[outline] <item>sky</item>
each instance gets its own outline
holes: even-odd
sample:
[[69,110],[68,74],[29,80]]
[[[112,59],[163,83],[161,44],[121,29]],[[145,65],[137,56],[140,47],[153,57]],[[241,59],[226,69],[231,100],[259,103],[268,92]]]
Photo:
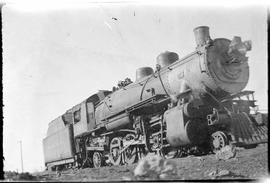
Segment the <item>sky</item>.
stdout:
[[72,107],[99,90],[105,89],[110,90],[115,86],[119,80],[123,80],[128,77],[135,81],[135,72],[137,68],[145,66],[155,67],[155,60],[158,54],[167,50],[177,52],[180,58],[194,51],[196,46],[193,31],[195,27],[203,25],[209,26],[211,38],[226,38],[231,39],[235,36],[241,36],[243,40],[252,40],[252,51],[248,52],[250,71],[250,78],[246,89],[256,91],[255,96],[260,109],[267,109],[268,88],[267,81],[267,12],[265,7],[259,5],[253,6],[225,6],[208,7],[196,6],[183,6],[172,4],[164,5],[135,3],[109,4],[91,3],[87,4],[73,4],[69,6],[60,6],[34,7],[23,4],[17,5],[7,5],[3,7],[2,15],[3,51],[3,85],[4,117],[3,136],[4,170],[21,170],[19,139],[22,141],[24,171],[41,171],[44,167],[44,159],[42,145],[42,140],[46,135],[48,123]]

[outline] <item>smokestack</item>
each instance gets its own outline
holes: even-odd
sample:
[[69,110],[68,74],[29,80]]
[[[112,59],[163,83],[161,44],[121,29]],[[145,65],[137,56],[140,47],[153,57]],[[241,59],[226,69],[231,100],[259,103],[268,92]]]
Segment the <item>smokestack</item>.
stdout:
[[198,48],[199,47],[202,46],[206,44],[211,40],[209,32],[209,27],[207,26],[200,26],[193,29],[193,31],[195,36],[195,40]]

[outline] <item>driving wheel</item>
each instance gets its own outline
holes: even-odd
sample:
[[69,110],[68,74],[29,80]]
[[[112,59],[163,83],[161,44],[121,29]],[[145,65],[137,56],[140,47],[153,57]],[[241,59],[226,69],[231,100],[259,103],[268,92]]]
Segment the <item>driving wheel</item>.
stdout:
[[110,145],[110,159],[112,164],[115,165],[121,165],[122,161],[122,156],[120,152],[122,148],[122,138],[120,137],[116,137],[112,139]]
[[[136,145],[135,147],[134,145],[132,146],[132,145],[127,148],[126,149],[124,152],[125,158],[125,162],[128,164],[132,164],[136,162],[138,158],[137,151]],[[131,134],[127,134],[129,135],[126,135],[124,139],[127,144],[131,143],[135,139],[135,135]]]

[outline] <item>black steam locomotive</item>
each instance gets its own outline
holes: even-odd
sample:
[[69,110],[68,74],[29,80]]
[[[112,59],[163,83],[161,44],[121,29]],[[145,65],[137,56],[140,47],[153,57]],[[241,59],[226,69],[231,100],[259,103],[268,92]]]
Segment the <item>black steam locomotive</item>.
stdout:
[[112,91],[100,91],[70,109],[49,124],[47,135],[43,142],[46,168],[52,169],[75,166],[82,167],[100,167],[110,164],[117,165],[133,163],[149,152],[157,153],[166,158],[179,157],[194,153],[203,153],[214,152],[230,143],[240,146],[253,146],[260,143],[267,142],[267,121],[268,115],[257,112],[255,102],[252,91],[242,91],[248,82],[249,76],[248,58],[245,53],[251,49],[251,41],[242,41],[240,37],[235,37],[231,40],[223,38],[211,39],[209,33],[209,27],[201,26],[194,29],[195,38],[197,46],[194,52],[179,60],[177,53],[167,51],[158,55],[155,71],[149,67],[143,67],[136,70],[136,82],[127,79],[118,83],[118,87],[114,87]]

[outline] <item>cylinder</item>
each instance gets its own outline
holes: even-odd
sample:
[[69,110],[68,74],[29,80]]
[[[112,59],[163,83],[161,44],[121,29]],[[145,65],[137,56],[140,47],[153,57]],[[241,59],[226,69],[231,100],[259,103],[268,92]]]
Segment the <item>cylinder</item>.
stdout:
[[198,145],[203,143],[207,141],[207,136],[208,130],[206,122],[205,124],[203,120],[204,119],[196,118],[188,121],[185,126],[186,133],[188,137],[192,144]]
[[154,73],[153,69],[150,67],[140,67],[142,68],[138,68],[136,71],[136,81],[150,75]]
[[201,111],[200,112],[199,108],[194,107],[193,105],[194,104],[190,102],[185,104],[184,103],[183,110],[184,113],[187,117],[192,118],[202,116]]
[[179,58],[178,54],[174,52],[166,51],[158,55],[157,60],[157,64],[161,66],[161,68],[171,64],[178,60]]
[[193,30],[195,37],[195,39],[197,47],[205,45],[211,38],[210,39],[209,28],[208,26],[200,26],[193,29]]
[[183,110],[178,108],[179,107],[175,107],[171,109],[166,111],[164,115],[164,118],[166,122],[167,130],[167,134],[166,138],[169,144],[174,147],[178,147],[187,145],[192,144],[201,144],[207,140],[207,133],[208,135],[207,124],[201,118],[197,118],[186,120],[183,113]]

